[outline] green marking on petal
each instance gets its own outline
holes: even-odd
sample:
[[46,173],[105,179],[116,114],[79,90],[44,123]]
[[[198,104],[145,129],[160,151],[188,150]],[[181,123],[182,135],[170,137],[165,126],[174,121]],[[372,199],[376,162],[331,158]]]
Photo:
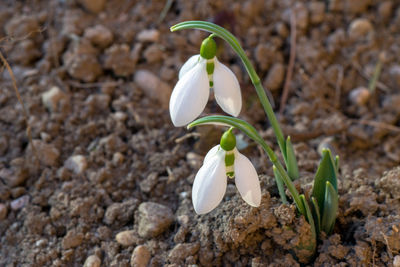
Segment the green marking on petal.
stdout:
[[235,157],[233,153],[231,154],[226,153],[225,158],[225,166],[228,167],[233,166],[234,164]]
[[209,62],[210,61],[207,61],[206,68],[208,74],[211,75],[213,74],[215,66],[213,61]]

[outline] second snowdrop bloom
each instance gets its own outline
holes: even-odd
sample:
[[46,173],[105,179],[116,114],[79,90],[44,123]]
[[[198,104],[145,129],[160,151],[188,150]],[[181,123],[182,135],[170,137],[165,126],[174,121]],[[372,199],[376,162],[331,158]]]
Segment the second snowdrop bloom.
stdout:
[[183,126],[191,122],[199,116],[206,106],[209,96],[210,88],[214,89],[216,101],[225,112],[233,116],[238,116],[241,110],[242,102],[239,82],[233,72],[226,66],[218,61],[215,56],[216,52],[216,42],[210,37],[203,41],[199,55],[192,56],[182,67],[179,73],[179,79],[173,91],[170,99],[169,108],[172,121],[175,126]]
[[241,154],[236,148],[236,144],[235,137],[230,129],[221,137],[221,144],[214,147],[209,151],[205,157],[203,165],[198,172],[195,178],[192,190],[192,200],[196,214],[204,214],[209,212],[215,208],[222,200],[226,190],[227,184],[227,176],[231,178],[235,177],[235,183],[238,190],[243,199],[251,206],[256,207],[260,206],[261,196],[261,192],[260,185],[257,173],[254,167],[248,158]]

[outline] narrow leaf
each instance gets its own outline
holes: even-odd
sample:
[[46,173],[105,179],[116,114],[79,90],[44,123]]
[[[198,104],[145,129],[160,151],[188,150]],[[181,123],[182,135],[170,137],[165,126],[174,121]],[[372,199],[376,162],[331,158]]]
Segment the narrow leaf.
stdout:
[[316,198],[320,211],[321,216],[323,214],[325,195],[326,182],[329,181],[337,193],[337,175],[336,166],[329,149],[324,149],[322,153],[323,155],[314,179],[314,183],[312,192],[312,196]]
[[321,229],[323,231],[328,234],[332,231],[334,226],[337,214],[338,206],[338,194],[336,190],[333,186],[328,180],[326,183],[325,197],[324,206],[324,212],[322,216]]
[[285,149],[286,147],[286,154],[282,156],[284,156],[284,158],[288,172],[289,177],[293,180],[300,178],[299,177],[299,172],[297,162],[292,143],[291,142],[290,136],[288,136],[286,140]]
[[311,203],[314,205],[311,205],[311,208],[314,219],[315,224],[316,228],[317,237],[319,236],[321,229],[321,218],[319,210],[319,207],[317,201],[315,197],[311,197]]
[[275,165],[273,165],[273,171],[275,178],[279,193],[280,196],[283,204],[287,204],[288,203],[285,192],[283,182],[283,180],[277,169]]
[[317,234],[315,224],[311,210],[307,201],[303,193],[302,195],[301,193],[300,198],[301,199],[306,212],[306,218],[311,227],[311,231],[313,239],[309,248],[309,250],[311,250],[315,252],[316,246],[316,242]]
[[340,156],[336,155],[335,160],[336,171],[338,174],[339,170],[339,157]]

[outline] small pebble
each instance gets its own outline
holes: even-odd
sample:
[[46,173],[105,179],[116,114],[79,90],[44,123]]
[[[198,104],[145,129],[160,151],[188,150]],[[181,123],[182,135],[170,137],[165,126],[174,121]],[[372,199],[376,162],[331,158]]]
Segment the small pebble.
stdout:
[[57,111],[62,101],[67,102],[69,99],[67,95],[60,88],[54,85],[51,89],[42,94],[42,102],[44,106],[52,112],[53,112]]
[[44,142],[40,140],[33,140],[33,143],[35,147],[41,162],[48,166],[54,166],[57,164],[60,154],[59,150],[53,145],[51,144],[47,144]]
[[116,241],[120,244],[124,246],[130,246],[136,244],[138,241],[138,239],[136,235],[135,236],[135,231],[131,230],[126,230],[128,231],[123,231],[118,233],[116,236]]
[[371,0],[363,0],[359,1],[355,0],[346,0],[345,5],[346,7],[346,11],[351,13],[354,14],[360,14],[366,12],[368,7],[371,3]]
[[12,210],[17,210],[22,209],[25,205],[29,203],[29,199],[30,199],[28,195],[24,195],[12,201],[11,201],[10,205]]
[[78,0],[79,3],[87,10],[92,13],[96,14],[102,11],[104,11],[103,10],[105,6],[106,0]]
[[157,203],[151,202],[144,202],[138,207],[139,213],[139,227],[138,232],[140,237],[148,238],[155,237],[164,232],[171,224],[174,220],[174,215],[169,207]]
[[284,64],[277,62],[278,63],[274,63],[274,64],[269,71],[267,76],[265,80],[264,81],[264,86],[269,90],[274,91],[280,89],[283,83],[285,75],[285,68]]
[[0,221],[4,220],[7,216],[8,210],[6,205],[2,203],[0,203]]
[[109,46],[112,43],[113,39],[113,35],[111,31],[109,29],[102,25],[97,25],[93,27],[91,27],[86,29],[84,33],[84,37],[91,41],[92,44],[96,46],[101,48],[105,48]]
[[144,245],[140,245],[136,247],[135,248],[132,254],[131,259],[130,265],[133,267],[146,267],[148,264],[150,260],[151,256],[149,249]]
[[131,53],[130,47],[126,44],[114,44],[109,48],[105,51],[104,68],[112,70],[115,75],[125,77],[133,74],[135,70],[135,66],[137,62],[138,58],[133,52]]
[[181,244],[177,244],[169,253],[168,257],[170,260],[175,262],[184,260],[185,259],[188,257],[196,254],[200,247],[199,243],[179,243]]
[[385,21],[389,20],[392,14],[393,10],[393,2],[391,1],[385,1],[381,3],[380,2],[378,9],[378,13],[381,18]]
[[349,95],[349,100],[354,104],[358,106],[362,106],[366,105],[371,96],[371,93],[368,88],[363,87],[359,87],[357,88],[352,90]]
[[160,34],[158,30],[154,29],[149,29],[151,30],[144,30],[139,33],[137,37],[138,41],[143,42],[158,42],[159,40]]
[[134,80],[137,85],[141,88],[146,95],[148,97],[159,102],[164,108],[168,108],[169,104],[169,100],[172,90],[172,88],[166,83],[160,80],[158,76],[147,70],[139,70],[135,72]]
[[82,244],[84,237],[83,233],[77,232],[74,230],[69,230],[62,240],[62,246],[64,250],[71,249],[69,248],[74,248]]
[[316,24],[320,23],[324,20],[325,12],[325,3],[323,2],[318,2],[314,1],[309,4],[310,17],[310,21],[312,24]]
[[368,19],[363,18],[359,18],[352,21],[349,27],[348,33],[349,31],[349,37],[352,39],[358,39],[364,37],[365,37],[373,31],[373,27],[371,23]]
[[72,171],[76,174],[81,174],[86,170],[88,165],[85,157],[81,155],[74,155],[67,159],[67,160],[65,163],[65,168]]
[[396,255],[393,260],[393,267],[400,267],[400,255]]
[[101,261],[99,257],[95,255],[91,255],[88,257],[87,258],[84,263],[84,267],[100,267],[101,265]]

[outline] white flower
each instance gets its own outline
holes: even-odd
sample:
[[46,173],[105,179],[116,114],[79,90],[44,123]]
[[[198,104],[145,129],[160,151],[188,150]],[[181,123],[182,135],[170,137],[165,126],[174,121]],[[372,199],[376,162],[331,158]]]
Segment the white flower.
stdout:
[[[179,73],[179,79],[173,91],[170,99],[169,108],[172,121],[175,126],[183,126],[191,122],[201,114],[207,103],[211,86],[214,90],[216,101],[225,112],[233,116],[238,116],[241,110],[242,102],[239,82],[233,72],[223,64],[218,61],[216,57],[208,60],[199,55],[195,55],[190,58],[182,67]],[[211,64],[215,65],[212,74],[208,74],[206,66]]]
[[203,166],[201,167],[196,176],[193,184],[192,197],[194,208],[197,214],[204,214],[209,212],[215,208],[222,200],[226,190],[227,182],[227,173],[231,171],[232,166],[225,166],[225,157],[227,153],[233,153],[235,158],[233,168],[236,186],[243,199],[250,205],[256,207],[260,206],[261,196],[261,192],[260,185],[257,173],[254,167],[248,158],[243,155],[235,148],[231,151],[225,151],[218,145],[210,150],[205,157]]

